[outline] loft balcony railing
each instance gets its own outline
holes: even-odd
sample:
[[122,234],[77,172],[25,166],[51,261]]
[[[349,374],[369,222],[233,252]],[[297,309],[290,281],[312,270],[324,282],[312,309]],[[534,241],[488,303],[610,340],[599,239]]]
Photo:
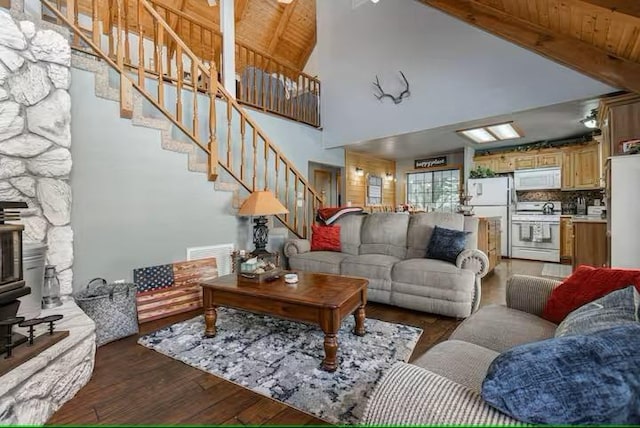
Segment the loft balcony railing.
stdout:
[[[236,95],[237,101],[248,106],[316,127],[321,127],[320,114],[321,85],[320,80],[285,64],[272,56],[254,49],[242,42],[236,42],[235,51],[236,75]],[[149,0],[149,3],[205,66],[213,62],[218,73],[218,80],[222,82],[222,46],[223,36],[217,29],[198,20],[179,10]],[[89,33],[95,29],[87,26],[98,26],[108,40],[108,52],[114,59],[116,52],[115,37],[116,17],[117,11],[116,0],[74,0],[78,7],[74,11],[74,24]],[[129,36],[141,34],[136,18],[136,0],[122,0],[124,13],[121,17],[124,28],[124,60],[127,65],[131,64],[132,47],[135,42]],[[177,45],[172,44],[167,47],[167,54],[164,58],[165,64],[159,64],[157,54],[145,59],[145,66],[148,72],[158,73],[161,67],[165,80],[176,81],[176,53]],[[157,45],[157,31],[148,23],[142,22],[141,28],[147,38]],[[76,34],[73,40],[73,49],[91,51]],[[59,10],[66,9],[66,0],[51,0]],[[59,23],[59,19],[43,8],[43,16]],[[206,86],[198,89],[206,92]],[[98,16],[92,16],[95,10]]]

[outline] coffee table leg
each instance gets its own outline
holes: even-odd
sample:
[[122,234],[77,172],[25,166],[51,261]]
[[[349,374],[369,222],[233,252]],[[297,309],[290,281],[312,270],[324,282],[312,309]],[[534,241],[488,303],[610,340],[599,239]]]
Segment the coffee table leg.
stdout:
[[325,371],[332,372],[336,370],[338,366],[337,361],[337,353],[338,347],[337,334],[333,333],[329,333],[325,332],[324,345],[325,357],[322,363],[322,367]]
[[212,306],[205,309],[205,316],[204,314],[205,320],[205,337],[213,337],[217,334],[216,327],[217,316],[216,307]]
[[361,306],[354,312],[355,324],[354,334],[358,336],[364,336],[366,332],[365,325],[365,317],[366,319],[365,311],[365,307]]

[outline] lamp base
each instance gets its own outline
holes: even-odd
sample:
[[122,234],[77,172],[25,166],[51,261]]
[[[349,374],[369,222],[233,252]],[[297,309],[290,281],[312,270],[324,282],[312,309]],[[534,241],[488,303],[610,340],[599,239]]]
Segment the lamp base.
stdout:
[[254,219],[253,241],[255,248],[251,254],[257,255],[264,254],[270,254],[266,249],[268,242],[268,225],[267,227],[268,219],[264,216],[260,216]]

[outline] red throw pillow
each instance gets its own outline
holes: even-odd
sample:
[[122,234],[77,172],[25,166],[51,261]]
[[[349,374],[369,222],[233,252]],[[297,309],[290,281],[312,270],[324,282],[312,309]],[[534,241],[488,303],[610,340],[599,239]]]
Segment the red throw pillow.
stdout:
[[340,230],[340,225],[333,225],[329,226],[316,224],[312,224],[312,228],[311,251],[332,251],[339,252],[341,251]]
[[610,292],[633,284],[640,292],[640,270],[624,269],[598,268],[587,266],[580,266],[576,271],[553,290],[547,302],[542,315],[543,318],[555,323],[559,323],[572,311],[586,304],[604,296]]

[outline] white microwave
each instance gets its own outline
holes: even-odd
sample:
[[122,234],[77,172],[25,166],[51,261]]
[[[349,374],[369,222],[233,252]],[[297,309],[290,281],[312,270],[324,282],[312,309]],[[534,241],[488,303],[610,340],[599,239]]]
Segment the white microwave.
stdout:
[[514,183],[516,191],[531,190],[561,189],[561,172],[560,168],[545,168],[541,169],[516,170],[514,174]]

